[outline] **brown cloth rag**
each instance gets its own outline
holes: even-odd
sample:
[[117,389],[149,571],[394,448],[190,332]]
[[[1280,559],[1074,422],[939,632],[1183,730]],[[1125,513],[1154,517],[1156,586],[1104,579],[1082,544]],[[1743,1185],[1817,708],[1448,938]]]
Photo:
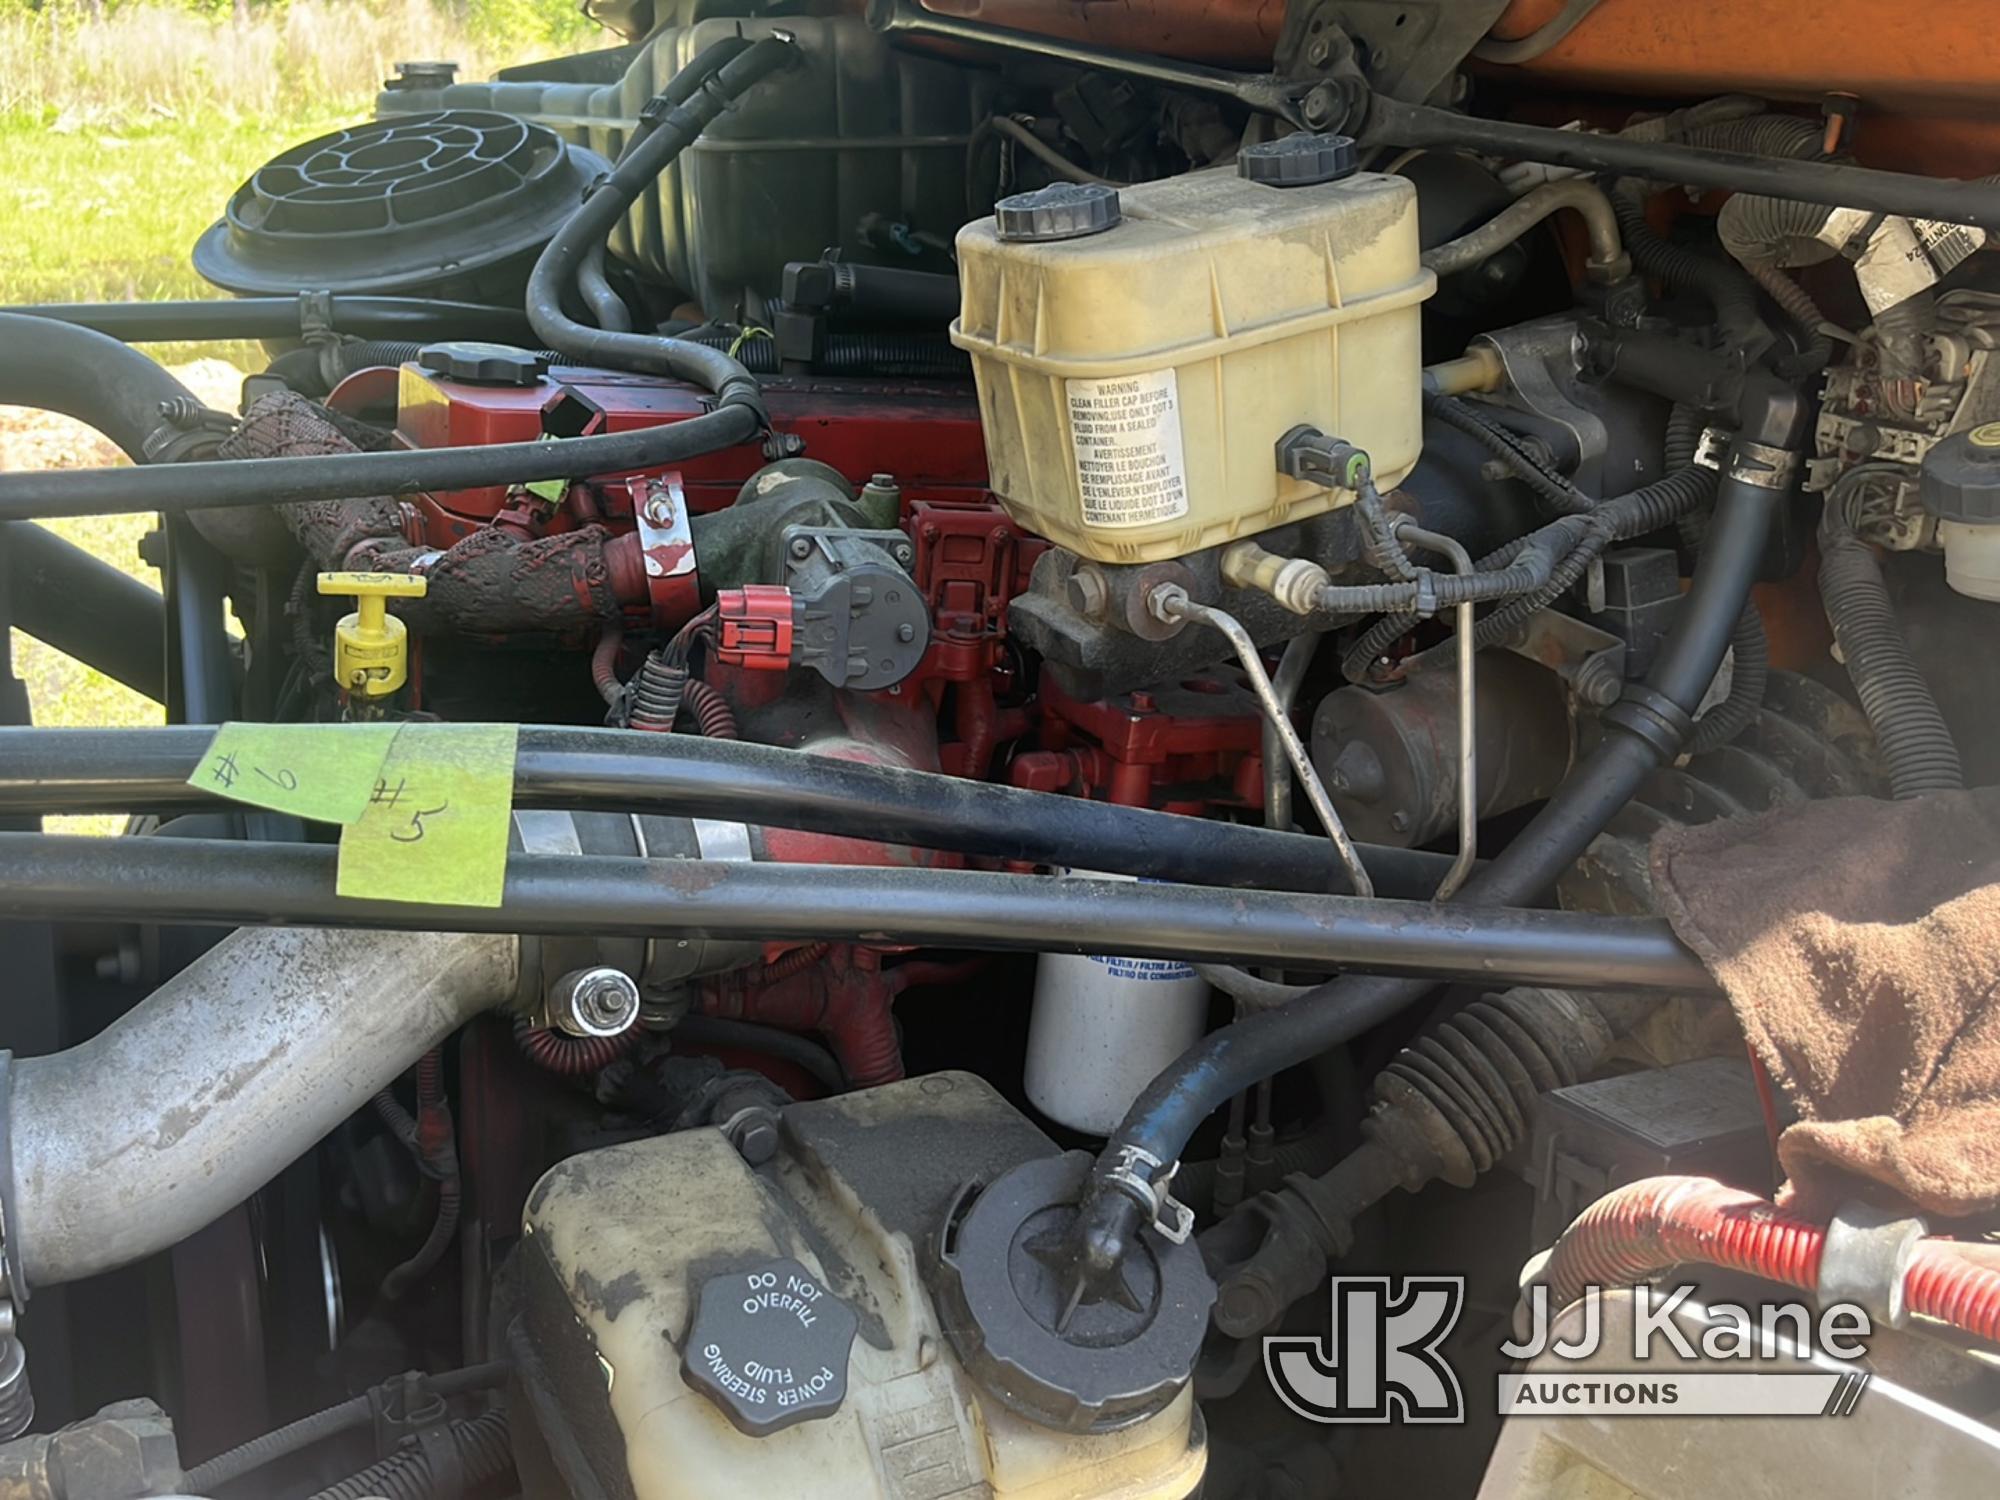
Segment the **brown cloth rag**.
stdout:
[[1779,1139],[1779,1157],[1791,1183],[1789,1201],[1809,1212],[1829,1212],[1857,1194],[1860,1179],[1889,1186],[1927,1213],[1956,1219],[2000,1208],[2000,800],[1998,788],[1892,802],[1853,798],[1808,803],[1766,814],[1665,831],[1654,842],[1651,867],[1666,917],[1720,981],[1758,1058],[1801,1116]]

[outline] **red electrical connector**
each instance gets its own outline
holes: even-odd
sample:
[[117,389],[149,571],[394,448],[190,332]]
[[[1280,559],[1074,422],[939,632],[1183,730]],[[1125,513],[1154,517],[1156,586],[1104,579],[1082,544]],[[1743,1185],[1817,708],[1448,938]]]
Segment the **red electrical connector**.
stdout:
[[718,632],[714,653],[719,661],[755,670],[785,670],[791,665],[795,633],[794,597],[789,589],[781,585],[751,584],[735,589],[720,590],[716,597]]

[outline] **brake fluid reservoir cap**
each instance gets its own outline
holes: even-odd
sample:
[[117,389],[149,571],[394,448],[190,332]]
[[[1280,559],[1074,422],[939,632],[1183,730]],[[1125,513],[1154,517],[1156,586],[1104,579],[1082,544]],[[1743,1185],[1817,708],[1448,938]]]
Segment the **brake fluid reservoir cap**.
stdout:
[[997,237],[1008,242],[1051,242],[1082,237],[1108,230],[1121,222],[1122,214],[1117,190],[1104,184],[1064,182],[1003,198],[994,205]]
[[1355,141],[1350,137],[1329,133],[1299,133],[1248,146],[1238,151],[1238,176],[1253,182],[1284,188],[1323,184],[1353,175],[1358,169]]
[[751,1437],[761,1437],[797,1423],[832,1416],[845,1399],[850,1348],[858,1326],[854,1310],[819,1284],[798,1261],[787,1258],[709,1277],[698,1290],[696,1308],[683,1349],[683,1374],[687,1384],[711,1398],[736,1428]]

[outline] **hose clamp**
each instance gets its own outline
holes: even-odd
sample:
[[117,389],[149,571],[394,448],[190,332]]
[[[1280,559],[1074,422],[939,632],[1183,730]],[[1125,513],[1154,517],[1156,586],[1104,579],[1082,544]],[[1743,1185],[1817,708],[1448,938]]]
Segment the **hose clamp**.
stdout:
[[1928,1229],[1922,1217],[1901,1217],[1858,1201],[1842,1205],[1826,1226],[1815,1296],[1822,1308],[1837,1302],[1862,1306],[1875,1326],[1904,1327],[1909,1319],[1903,1284],[1910,1264]]
[[1173,1245],[1183,1244],[1190,1238],[1194,1225],[1193,1210],[1171,1196],[1171,1183],[1180,1165],[1178,1161],[1168,1165],[1151,1152],[1133,1144],[1123,1144],[1113,1149],[1110,1166],[1103,1174],[1104,1182],[1138,1203],[1152,1228]]
[[1733,481],[1778,491],[1788,490],[1792,485],[1800,460],[1799,454],[1794,451],[1739,438],[1731,445],[1726,476]]

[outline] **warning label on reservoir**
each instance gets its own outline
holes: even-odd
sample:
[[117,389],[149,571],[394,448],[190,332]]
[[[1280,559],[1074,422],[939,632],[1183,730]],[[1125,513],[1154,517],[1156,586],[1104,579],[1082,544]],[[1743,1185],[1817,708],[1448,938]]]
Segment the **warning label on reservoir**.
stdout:
[[1088,525],[1111,528],[1136,526],[1183,517],[1189,509],[1175,371],[1168,370],[1104,379],[1070,379],[1065,382],[1083,521]]

